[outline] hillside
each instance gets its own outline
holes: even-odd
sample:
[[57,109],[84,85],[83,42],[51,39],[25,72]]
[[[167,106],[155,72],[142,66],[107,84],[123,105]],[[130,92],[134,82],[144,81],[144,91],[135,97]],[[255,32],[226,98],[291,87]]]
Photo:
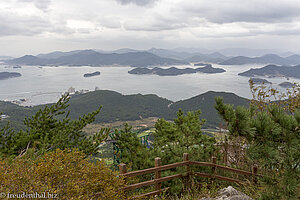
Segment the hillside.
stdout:
[[[206,127],[214,127],[219,125],[220,120],[214,108],[214,96],[223,96],[225,103],[228,103],[236,105],[248,105],[248,100],[232,93],[220,92],[214,92],[210,91],[192,98],[176,102],[173,102],[167,99],[152,94],[146,95],[139,94],[129,95],[123,95],[117,92],[105,90],[99,90],[92,92],[72,96],[68,110],[70,110],[70,118],[75,119],[82,115],[95,110],[102,105],[100,113],[96,118],[95,123],[112,122],[130,120],[135,120],[152,117],[164,118],[170,120],[174,119],[179,108],[181,108],[185,111],[192,111],[201,109],[202,113],[201,117],[207,119]],[[24,128],[23,119],[27,116],[33,115],[36,111],[46,105],[31,107],[23,107],[10,103],[4,102],[0,102],[0,111],[4,114],[9,115],[9,118],[2,121],[0,125],[4,126],[8,120],[11,121],[12,126],[19,128]]]
[[157,96],[152,94],[146,95],[137,94],[131,95],[123,95],[117,92],[110,91],[106,90],[97,90],[99,91],[90,92],[85,94],[73,96],[70,100],[70,105],[69,109],[71,110],[70,116],[73,118],[76,118],[84,114],[95,110],[102,105],[102,108],[100,113],[97,117],[95,122],[109,122],[121,120],[121,121],[128,120],[133,120],[142,118],[155,117],[159,117],[170,118],[173,113],[168,107],[168,106],[172,101]]
[[221,121],[214,107],[215,102],[214,97],[219,96],[223,97],[225,103],[232,104],[236,106],[240,105],[245,106],[249,105],[249,100],[245,98],[240,97],[232,93],[210,91],[203,94],[198,95],[189,99],[183,100],[176,102],[169,107],[173,110],[178,110],[180,107],[183,111],[187,112],[188,111],[192,111],[200,109],[202,113],[201,117],[207,120],[206,125],[212,125],[213,127],[218,126]]
[[17,129],[24,128],[23,119],[26,117],[32,116],[38,109],[37,108],[27,107],[18,106],[18,105],[8,102],[0,101],[0,113],[10,116],[8,118],[0,121],[0,128],[6,125],[8,122],[9,121],[11,125],[12,126]]
[[50,53],[50,54],[36,56],[28,55],[18,58],[6,61],[5,62],[9,64],[37,65],[42,65],[55,66],[59,65],[76,66],[91,66],[114,65],[122,65],[138,67],[144,67],[156,65],[168,65],[185,64],[189,64],[186,62],[169,58],[163,58],[148,52],[135,52],[119,53],[100,53],[93,50],[85,50],[77,52],[77,51],[67,53],[59,52]]

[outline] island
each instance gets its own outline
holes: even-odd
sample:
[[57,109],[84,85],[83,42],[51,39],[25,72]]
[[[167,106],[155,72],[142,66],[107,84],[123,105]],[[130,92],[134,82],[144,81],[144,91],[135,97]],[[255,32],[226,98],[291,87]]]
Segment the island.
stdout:
[[258,76],[275,77],[291,77],[300,79],[300,65],[294,66],[282,66],[272,65],[268,65],[261,68],[254,69],[252,68],[242,73],[240,73],[237,75],[251,77]]
[[4,80],[5,79],[18,77],[23,76],[19,73],[15,72],[0,72],[0,80]]
[[295,85],[293,83],[289,82],[283,82],[278,85],[284,88],[291,88]]
[[248,80],[253,82],[253,84],[271,84],[273,83],[265,79],[257,78],[251,78]]
[[100,73],[101,72],[97,71],[92,73],[87,73],[82,76],[86,77],[91,77],[100,75]]
[[165,69],[157,67],[151,69],[147,68],[136,68],[129,71],[127,72],[130,74],[142,75],[143,74],[153,74],[161,76],[174,76],[186,74],[191,74],[200,72],[203,73],[221,73],[225,72],[225,70],[220,68],[214,68],[209,64],[204,67],[200,67],[195,69],[191,68],[187,68],[181,69],[174,67],[169,68]]

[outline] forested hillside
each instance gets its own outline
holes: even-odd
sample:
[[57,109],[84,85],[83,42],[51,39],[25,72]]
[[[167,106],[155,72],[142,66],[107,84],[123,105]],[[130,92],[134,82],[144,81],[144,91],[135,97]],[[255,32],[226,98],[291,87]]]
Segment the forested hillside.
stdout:
[[170,118],[173,116],[173,112],[167,107],[172,101],[157,96],[152,94],[146,95],[137,94],[133,95],[123,95],[117,92],[105,90],[101,90],[80,95],[74,95],[70,100],[70,105],[69,109],[71,118],[76,118],[81,115],[88,112],[92,111],[103,105],[99,115],[96,118],[95,123],[102,122],[109,122],[121,120],[121,121],[128,120],[132,120],[156,116],[157,117]]
[[183,100],[176,102],[170,106],[172,110],[177,110],[181,108],[184,112],[190,111],[194,111],[200,109],[202,113],[200,118],[203,118],[207,120],[206,122],[206,126],[211,126],[215,127],[218,126],[221,121],[220,117],[218,116],[217,112],[214,108],[215,100],[213,99],[217,96],[223,97],[225,103],[229,104],[233,104],[235,106],[241,105],[242,106],[248,106],[249,104],[249,100],[245,98],[240,97],[232,93],[210,91],[203,94],[193,97],[189,99]]
[[[84,114],[95,110],[102,105],[102,108],[94,123],[134,120],[151,117],[165,118],[165,119],[170,120],[174,119],[179,108],[181,108],[185,111],[192,111],[200,109],[202,111],[201,118],[207,119],[205,126],[213,127],[218,126],[221,121],[214,108],[214,96],[223,96],[225,103],[237,105],[248,105],[248,100],[232,93],[220,92],[215,92],[211,91],[188,99],[175,102],[169,100],[152,94],[146,95],[139,94],[129,95],[123,95],[117,92],[105,90],[100,90],[98,91],[90,92],[78,95],[73,95],[70,100],[70,105],[68,109],[70,112],[70,118],[75,119]],[[0,102],[0,112],[9,116],[10,117],[0,122],[0,126],[4,126],[9,120],[12,126],[18,129],[24,127],[23,121],[26,116],[32,116],[36,111],[45,106],[45,105],[30,107],[23,107],[7,102]]]

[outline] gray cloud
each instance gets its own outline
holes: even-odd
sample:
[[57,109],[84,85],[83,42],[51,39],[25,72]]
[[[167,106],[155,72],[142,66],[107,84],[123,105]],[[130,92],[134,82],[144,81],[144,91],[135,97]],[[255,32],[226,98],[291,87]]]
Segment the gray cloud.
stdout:
[[124,27],[126,30],[135,31],[162,31],[178,29],[187,27],[188,25],[183,21],[179,21],[175,18],[170,17],[166,17],[159,15],[153,15],[153,16],[146,18],[140,19],[128,20],[124,22]]
[[143,6],[152,4],[156,2],[157,1],[159,0],[116,0],[117,2],[123,5],[132,4],[130,3],[135,4],[139,6]]
[[33,3],[35,6],[37,8],[44,11],[48,11],[50,4],[51,6],[52,0],[18,0],[18,2],[22,2]]
[[[280,48],[289,45],[295,49],[300,46],[300,7],[299,0],[250,0],[241,2],[241,0],[136,0],[91,0],[87,2],[80,0],[7,0],[0,3],[0,45],[9,46],[5,41],[9,40],[17,48],[22,50],[22,44],[36,43],[32,47],[37,48],[43,40],[44,47],[50,50],[48,46],[65,48],[97,48],[96,43],[100,49],[104,43],[107,48],[129,47],[133,48],[168,47],[182,46],[217,45],[242,46],[240,45],[265,46],[279,45]],[[270,42],[267,38],[278,39],[278,41]],[[257,42],[257,38],[262,39]]]
[[67,28],[66,27],[62,21],[60,21],[60,24],[56,24],[50,23],[52,22],[47,19],[43,18],[39,16],[30,16],[18,15],[8,12],[1,12],[0,15],[0,36],[13,36],[11,35],[20,36],[32,36],[48,32],[49,33],[59,33],[63,34],[66,33],[70,33],[71,30]]
[[289,21],[300,16],[300,3],[296,0],[285,0],[287,1],[275,0],[271,1],[271,0],[262,1],[258,0],[246,1],[235,0],[221,1],[215,1],[213,0],[209,1],[200,0],[190,3],[183,3],[173,10],[177,12],[185,14],[191,13],[195,17],[204,18],[210,22],[222,24],[222,23],[243,22],[282,22]]
[[1,36],[14,35],[34,35],[42,32],[48,29],[48,22],[40,18],[35,17],[15,16],[9,16],[1,14],[0,17],[0,34]]

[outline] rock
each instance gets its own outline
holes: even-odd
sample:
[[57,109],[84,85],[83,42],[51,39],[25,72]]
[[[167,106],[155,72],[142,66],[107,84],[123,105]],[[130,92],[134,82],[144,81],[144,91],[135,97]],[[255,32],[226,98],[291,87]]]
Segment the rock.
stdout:
[[218,196],[214,198],[207,198],[207,197],[200,199],[203,200],[253,200],[253,199],[241,192],[235,189],[231,186],[227,186],[229,187],[222,189],[218,192]]

